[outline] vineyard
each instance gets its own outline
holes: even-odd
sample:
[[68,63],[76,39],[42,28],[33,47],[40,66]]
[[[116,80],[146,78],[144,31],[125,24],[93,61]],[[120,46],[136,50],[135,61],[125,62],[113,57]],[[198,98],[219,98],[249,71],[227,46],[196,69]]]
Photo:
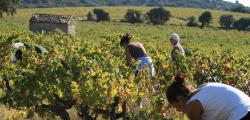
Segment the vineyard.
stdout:
[[[106,22],[101,23],[89,22],[78,22],[77,36],[70,36],[63,34],[59,31],[47,35],[30,33],[27,28],[27,21],[31,14],[41,10],[39,9],[24,9],[20,10],[17,16],[0,19],[0,84],[0,103],[11,109],[20,111],[4,119],[32,118],[35,113],[42,118],[48,118],[59,117],[65,120],[69,120],[72,113],[67,111],[74,109],[78,119],[90,120],[99,119],[151,119],[155,120],[162,119],[170,120],[177,119],[187,119],[186,117],[178,113],[172,108],[168,104],[165,97],[165,90],[178,70],[172,65],[170,54],[171,47],[167,37],[173,32],[179,33],[183,39],[181,42],[191,52],[186,58],[182,58],[180,62],[181,66],[180,70],[188,71],[189,80],[196,86],[208,82],[222,82],[237,87],[250,95],[249,81],[250,75],[250,39],[249,32],[241,32],[233,30],[228,31],[211,28],[204,29],[194,28],[183,26],[185,21],[179,21],[178,16],[181,17],[181,12],[183,8],[168,8],[177,16],[164,26],[157,26],[142,24],[138,24],[134,25],[125,23],[113,22],[110,23]],[[124,50],[119,46],[120,38],[126,32],[133,34],[133,40],[142,42],[153,59],[156,71],[156,80],[151,80],[148,74],[149,70],[145,69],[135,78],[136,64],[129,68],[125,66]],[[11,45],[16,42],[21,42],[29,44],[39,44],[45,47],[49,52],[44,54],[38,54],[34,48],[23,47],[23,60],[13,64],[11,60],[15,52]],[[84,8],[56,8],[52,11],[59,13],[63,12],[71,14],[80,15],[77,11]],[[111,8],[104,8],[110,10],[117,20],[122,17],[115,9],[120,9],[125,12],[125,8]],[[203,11],[195,8],[189,11],[197,11],[201,13]],[[52,10],[41,9],[46,13]],[[189,14],[186,14],[182,17],[188,18]],[[212,11],[218,14],[222,11]],[[236,16],[246,15],[236,13]],[[218,26],[217,21],[212,26]],[[148,8],[139,8],[143,10]]]

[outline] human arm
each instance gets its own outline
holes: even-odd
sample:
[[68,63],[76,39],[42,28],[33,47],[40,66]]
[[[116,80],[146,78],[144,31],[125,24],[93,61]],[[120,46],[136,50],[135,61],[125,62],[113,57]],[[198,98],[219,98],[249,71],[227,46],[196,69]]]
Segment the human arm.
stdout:
[[191,102],[187,105],[187,109],[186,113],[190,120],[202,120],[202,116],[203,112],[204,111],[201,103],[197,100]]
[[131,66],[132,65],[131,62],[131,56],[129,52],[129,49],[127,47],[123,47],[125,48],[126,62],[126,66]]

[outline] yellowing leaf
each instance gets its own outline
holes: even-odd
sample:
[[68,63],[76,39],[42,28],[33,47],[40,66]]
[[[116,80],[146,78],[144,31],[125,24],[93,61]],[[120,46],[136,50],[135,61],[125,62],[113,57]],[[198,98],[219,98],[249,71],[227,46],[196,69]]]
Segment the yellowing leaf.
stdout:
[[164,64],[161,66],[165,69],[167,69],[169,67],[168,64]]
[[200,66],[204,69],[207,69],[208,68],[208,64],[206,63],[204,63]]
[[115,96],[118,92],[117,88],[113,88],[115,89],[112,89],[111,94],[111,96]]
[[118,113],[122,112],[122,108],[123,107],[119,106],[117,112],[120,112]]
[[233,64],[226,64],[225,66],[230,69],[233,68]]
[[122,85],[126,83],[126,80],[122,79],[121,78],[120,82]]
[[144,92],[140,92],[139,95],[140,97],[144,97],[145,95],[145,93]]
[[59,98],[63,98],[64,96],[62,91],[60,89],[59,91],[58,89],[57,94],[59,97]]

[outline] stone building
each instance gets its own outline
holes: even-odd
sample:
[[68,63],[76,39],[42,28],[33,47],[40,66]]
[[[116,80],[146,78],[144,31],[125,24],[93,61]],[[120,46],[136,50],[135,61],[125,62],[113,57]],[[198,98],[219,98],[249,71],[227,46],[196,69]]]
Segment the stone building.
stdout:
[[33,14],[31,18],[30,17],[30,22],[29,27],[30,31],[37,33],[47,33],[55,31],[57,29],[58,29],[65,33],[75,35],[76,33],[76,21],[73,16],[54,15],[50,14]]

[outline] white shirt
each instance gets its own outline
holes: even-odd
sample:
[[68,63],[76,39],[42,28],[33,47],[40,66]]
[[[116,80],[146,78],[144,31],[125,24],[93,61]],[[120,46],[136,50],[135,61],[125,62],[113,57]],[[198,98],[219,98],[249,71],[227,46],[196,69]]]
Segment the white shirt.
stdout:
[[239,120],[245,116],[250,110],[250,97],[241,91],[231,86],[219,83],[208,83],[203,85],[199,88],[197,93],[187,102],[187,104],[193,101],[197,100],[201,103],[204,110],[203,114],[202,115],[203,120]]

